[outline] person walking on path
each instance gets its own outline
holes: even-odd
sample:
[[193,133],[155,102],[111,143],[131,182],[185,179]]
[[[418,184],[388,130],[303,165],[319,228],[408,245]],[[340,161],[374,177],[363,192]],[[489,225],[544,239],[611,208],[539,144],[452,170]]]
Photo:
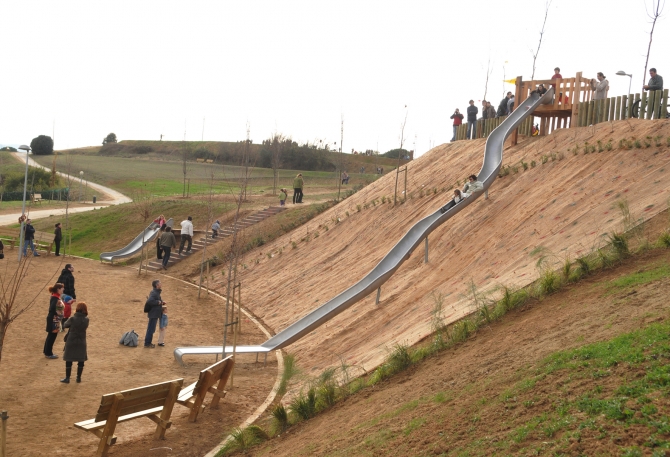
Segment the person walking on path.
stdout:
[[66,363],[66,377],[59,382],[69,384],[73,362],[77,362],[77,371],[76,382],[80,384],[82,375],[84,368],[84,364],[87,359],[86,332],[89,325],[87,306],[84,302],[77,304],[75,314],[64,323],[64,328],[69,328],[63,356],[63,359]]
[[47,359],[58,359],[57,355],[53,354],[53,346],[58,334],[60,330],[60,324],[58,321],[58,328],[54,324],[57,313],[57,308],[61,300],[61,296],[63,293],[63,284],[57,283],[53,286],[48,288],[49,293],[51,293],[49,308],[46,320],[46,328],[47,336],[44,345],[43,353]]
[[66,264],[59,277],[57,282],[64,285],[64,293],[76,299],[75,286],[75,279],[73,275],[74,269],[73,265],[69,264]]
[[607,92],[609,88],[609,83],[602,72],[597,72],[597,79],[592,79],[590,83],[591,87],[594,92],[594,100],[601,100],[607,98]]
[[60,256],[60,246],[62,238],[62,233],[61,224],[60,222],[55,224],[54,236],[55,250],[55,256]]
[[157,323],[162,314],[162,307],[167,304],[161,300],[162,285],[160,280],[157,279],[152,282],[152,289],[147,300],[145,307],[149,309],[147,313],[148,320],[148,324],[144,342],[144,348],[154,348],[156,344],[152,344],[152,339],[155,332]]
[[31,219],[27,218],[24,227],[24,237],[23,256],[25,257],[27,254],[27,248],[30,247],[34,257],[41,256],[37,252],[34,246],[34,236],[35,230],[31,223]]
[[[176,247],[176,239],[169,226],[165,226],[165,232],[161,235],[160,242],[161,248],[163,252],[162,267],[165,270],[167,270],[167,266],[170,258],[172,248]],[[183,246],[183,239],[182,241],[182,248]],[[180,251],[181,254],[181,248]]]
[[456,137],[458,126],[462,125],[462,121],[464,117],[460,112],[458,108],[456,108],[454,114],[449,118],[454,120],[453,121],[453,135],[451,141],[452,142],[456,141]]
[[165,230],[166,225],[162,225],[159,229],[156,240],[157,258],[158,260],[162,260],[162,256],[163,252],[162,248],[160,244],[162,234],[166,231]]
[[158,346],[165,347],[165,335],[168,324],[167,306],[162,306],[162,313],[159,322],[159,329]]
[[216,238],[218,237],[218,233],[221,227],[220,225],[220,221],[216,219],[215,223],[213,223],[211,228],[213,233],[212,234],[212,238]]
[[191,252],[192,245],[193,229],[192,217],[188,215],[187,219],[181,222],[181,238],[179,250],[179,254],[180,256],[184,248],[185,242],[188,241],[186,252]]
[[466,139],[472,139],[476,138],[476,124],[477,120],[478,108],[474,105],[474,101],[470,99],[469,106],[466,111],[467,113],[467,132]]
[[293,199],[294,204],[298,203],[298,204],[302,203],[304,182],[303,178],[302,173],[298,173],[295,179],[294,177],[293,186],[294,190]]

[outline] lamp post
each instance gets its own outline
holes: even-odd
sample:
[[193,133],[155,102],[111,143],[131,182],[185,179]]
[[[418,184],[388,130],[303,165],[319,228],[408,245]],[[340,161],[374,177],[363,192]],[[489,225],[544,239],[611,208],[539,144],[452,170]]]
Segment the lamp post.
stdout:
[[84,172],[82,171],[79,172],[80,178],[80,184],[79,199],[79,203],[83,202],[82,201],[82,188],[83,178]]
[[615,73],[617,74],[615,75],[623,76],[627,76],[630,78],[629,85],[629,89],[628,94],[632,93],[630,92],[632,80],[632,74],[628,74],[624,71],[619,71]]
[[20,241],[18,253],[18,258],[19,262],[21,261],[25,236],[24,232],[25,226],[25,220],[23,216],[25,216],[26,200],[27,185],[28,167],[28,163],[29,159],[28,155],[31,148],[26,145],[21,145],[18,149],[26,151],[26,164],[24,180],[23,200],[22,205],[22,212],[20,232]]

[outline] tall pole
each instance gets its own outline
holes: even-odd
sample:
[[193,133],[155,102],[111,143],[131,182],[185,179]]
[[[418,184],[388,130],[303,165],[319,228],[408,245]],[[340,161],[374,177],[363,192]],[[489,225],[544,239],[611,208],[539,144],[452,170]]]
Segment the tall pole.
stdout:
[[79,198],[79,203],[83,202],[82,201],[82,193],[83,175],[84,171],[81,171],[79,172],[80,176],[80,181]]
[[22,212],[20,232],[20,240],[18,256],[18,261],[21,261],[24,242],[25,218],[22,216],[25,216],[26,200],[27,185],[28,165],[29,158],[28,154],[31,148],[27,145],[23,145],[18,148],[26,151],[26,163],[24,181],[23,199],[22,206]]
[[337,200],[339,203],[340,197],[340,191],[342,179],[342,156],[343,128],[343,114],[341,117],[341,137],[339,155],[339,160],[338,187],[338,195]]

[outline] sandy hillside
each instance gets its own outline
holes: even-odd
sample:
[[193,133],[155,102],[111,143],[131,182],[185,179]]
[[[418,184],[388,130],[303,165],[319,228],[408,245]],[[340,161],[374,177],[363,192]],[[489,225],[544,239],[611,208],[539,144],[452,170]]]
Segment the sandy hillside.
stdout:
[[[622,229],[622,217],[616,202],[625,198],[634,217],[648,219],[666,208],[670,187],[670,152],[667,144],[670,128],[668,121],[630,121],[572,130],[560,130],[547,137],[528,139],[514,148],[506,147],[503,165],[518,165],[520,170],[494,182],[488,200],[481,198],[430,235],[430,263],[423,264],[424,254],[421,247],[382,288],[381,303],[375,306],[373,294],[314,332],[287,348],[306,372],[313,374],[344,359],[369,369],[378,364],[396,342],[413,343],[430,333],[430,321],[434,303],[433,294],[444,294],[449,320],[455,320],[470,311],[469,300],[465,298],[470,280],[481,290],[492,290],[498,285],[525,285],[537,278],[536,261],[529,252],[543,245],[557,263],[567,255],[575,257],[605,243],[607,233]],[[440,208],[450,197],[452,186],[480,168],[483,155],[484,140],[440,145],[409,165],[408,193],[413,197],[396,208],[380,199],[392,197],[396,176],[387,175],[299,229],[268,244],[243,259],[246,269],[240,269],[246,305],[271,328],[277,332],[365,276],[416,221]],[[640,139],[642,148],[620,148],[620,139]],[[598,153],[598,140],[603,146],[611,140],[613,150]],[[583,154],[584,141],[596,146],[596,152]],[[518,163],[522,160],[529,164],[527,172]],[[659,148],[652,138],[661,135]],[[421,191],[431,191],[430,195],[421,197]],[[651,147],[643,145],[648,136]]]

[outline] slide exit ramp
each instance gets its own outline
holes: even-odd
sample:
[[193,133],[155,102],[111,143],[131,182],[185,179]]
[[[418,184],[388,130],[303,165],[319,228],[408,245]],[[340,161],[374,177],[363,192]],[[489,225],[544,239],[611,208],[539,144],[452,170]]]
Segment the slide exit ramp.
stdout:
[[[158,234],[160,229],[157,223],[153,222],[151,224],[125,247],[119,250],[111,252],[105,252],[100,254],[100,260],[112,262],[115,260],[131,257],[139,253],[142,249],[144,245],[154,240]],[[171,218],[165,222],[167,226],[172,227],[175,221]]]
[[[368,274],[355,284],[275,335],[260,345],[239,346],[235,348],[236,353],[264,353],[283,348],[303,337],[379,288],[390,278],[423,240],[437,228],[473,202],[490,187],[497,177],[502,163],[504,143],[507,138],[519,124],[527,118],[544,101],[553,98],[553,87],[542,96],[534,92],[504,120],[489,136],[486,142],[483,164],[477,176],[483,184],[483,190],[475,193],[442,213],[440,209],[416,223]],[[204,347],[179,347],[174,350],[175,359],[183,365],[183,355],[210,354],[223,354],[223,346],[206,346]],[[225,346],[225,353],[232,353],[232,346]]]

